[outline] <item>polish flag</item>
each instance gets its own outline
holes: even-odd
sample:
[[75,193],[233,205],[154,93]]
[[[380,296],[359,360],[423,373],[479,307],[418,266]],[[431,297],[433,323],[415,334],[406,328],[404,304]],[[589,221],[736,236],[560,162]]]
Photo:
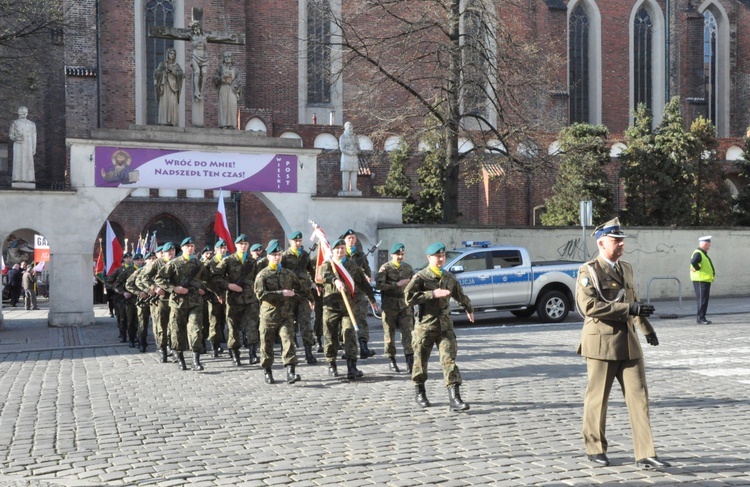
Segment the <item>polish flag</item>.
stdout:
[[324,261],[329,261],[340,278],[345,284],[349,290],[351,295],[354,296],[355,285],[353,279],[344,266],[333,258],[332,250],[324,232],[319,226],[313,223],[313,233],[310,240],[315,240],[317,237],[319,247],[316,262],[316,282],[322,283],[322,276],[320,273],[322,269],[322,265]]
[[3,276],[4,275],[7,273],[7,269],[2,255],[0,252],[0,272]]
[[108,220],[107,222],[106,235],[106,259],[105,274],[108,276],[121,266],[122,261],[123,249],[112,228]]
[[236,251],[234,243],[231,238],[230,232],[228,227],[224,202],[221,188],[220,190],[218,205],[218,209],[215,217],[214,232],[226,242],[228,250],[230,254]]

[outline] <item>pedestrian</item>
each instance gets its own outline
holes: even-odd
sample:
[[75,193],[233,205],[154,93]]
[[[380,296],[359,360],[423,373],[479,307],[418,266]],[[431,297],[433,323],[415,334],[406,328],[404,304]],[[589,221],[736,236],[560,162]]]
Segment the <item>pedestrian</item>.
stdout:
[[286,381],[291,384],[300,380],[300,376],[296,373],[295,369],[297,362],[296,354],[294,324],[298,307],[301,300],[309,302],[312,298],[309,292],[309,287],[304,286],[296,274],[282,265],[282,247],[276,239],[270,241],[266,248],[268,264],[257,276],[254,283],[254,291],[260,304],[260,324],[261,366],[264,371],[264,379],[267,384],[274,384],[272,365],[274,361],[274,345],[276,334],[280,336],[282,344],[282,362],[286,370]]
[[6,277],[7,277],[9,292],[10,303],[11,307],[16,307],[18,302],[20,299],[23,288],[23,275],[19,264],[14,264],[12,268],[8,272]]
[[648,317],[655,311],[653,306],[639,302],[635,290],[632,265],[619,259],[623,254],[626,235],[622,232],[619,219],[615,218],[596,228],[594,233],[600,255],[580,266],[576,290],[577,307],[585,317],[580,344],[576,352],[586,358],[588,383],[584,399],[583,426],[583,438],[588,459],[599,466],[608,466],[610,462],[607,453],[608,443],[605,434],[609,395],[615,378],[619,382],[627,405],[634,442],[636,465],[641,468],[661,468],[671,466],[656,456],[649,418],[648,396],[643,355],[636,330],[637,325],[652,347],[660,344]]
[[474,315],[471,301],[464,293],[462,287],[453,274],[441,267],[445,264],[445,245],[439,241],[427,247],[426,252],[429,265],[413,276],[404,291],[406,304],[410,306],[417,306],[417,323],[414,328],[412,343],[414,351],[414,361],[412,375],[412,380],[415,386],[415,397],[417,404],[424,408],[431,406],[426,394],[427,366],[433,346],[437,345],[443,370],[444,379],[449,393],[449,408],[454,411],[466,411],[471,407],[462,400],[460,393],[461,375],[455,361],[457,354],[457,341],[450,313],[450,299],[453,298],[465,311],[470,322],[474,323]]
[[[349,311],[352,300],[352,293],[345,283],[345,278],[338,268],[343,267],[352,279],[355,293],[359,287],[372,304],[374,309],[378,309],[374,299],[374,294],[361,267],[352,259],[347,256],[346,243],[343,239],[339,239],[332,245],[332,257],[337,263],[336,268],[331,261],[325,261],[321,273],[325,288],[323,300],[324,311],[323,316],[325,341],[324,346],[324,351],[329,367],[328,371],[330,376],[334,377],[338,376],[336,360],[340,344],[339,335],[343,336],[344,356],[347,362],[347,378],[354,379],[364,375],[356,366],[357,362],[357,342],[353,319]],[[349,300],[350,306],[345,303],[345,299]]]
[[203,294],[205,294],[207,275],[204,267],[196,257],[194,240],[190,237],[186,237],[181,243],[182,254],[178,257],[173,259],[160,269],[155,279],[157,286],[163,290],[170,293],[170,313],[169,324],[172,348],[177,354],[180,370],[187,370],[183,351],[190,349],[193,354],[193,363],[192,368],[195,372],[204,370],[200,357],[203,344],[202,323]]
[[699,247],[692,253],[690,264],[690,276],[696,297],[697,313],[697,324],[711,324],[712,322],[706,319],[707,306],[709,301],[711,284],[715,278],[715,269],[711,260],[708,254],[711,244],[711,235],[699,237]]
[[[357,288],[355,295],[354,306],[354,312],[359,330],[358,335],[360,350],[360,359],[367,359],[375,355],[375,351],[368,348],[368,343],[370,339],[369,326],[367,319],[368,309],[368,300],[364,285]],[[346,243],[346,248],[347,258],[352,260],[362,269],[367,282],[367,287],[370,287],[369,283],[371,278],[372,273],[366,256],[357,246],[358,239],[356,233],[353,229],[349,229],[340,236]]]
[[[302,246],[303,234],[299,231],[293,231],[288,236],[289,246],[282,255],[281,265],[295,274],[300,282],[300,286],[308,290],[315,288],[313,283],[315,271],[310,255]],[[316,364],[317,360],[313,353],[312,348],[315,342],[311,325],[311,314],[315,304],[306,299],[299,299],[294,302],[296,306],[294,314],[295,318],[294,333],[296,346],[296,334],[298,330],[301,336],[307,364]]]
[[414,316],[412,307],[407,305],[404,298],[404,289],[414,275],[413,267],[404,261],[405,247],[403,243],[396,243],[390,248],[391,260],[381,266],[376,277],[377,286],[381,292],[382,321],[384,332],[384,354],[389,360],[389,369],[396,372],[400,372],[396,358],[395,336],[396,330],[400,331],[407,372],[411,374],[413,370],[414,353],[412,346],[412,335]]
[[35,264],[33,263],[27,266],[22,278],[22,287],[24,291],[25,301],[25,310],[38,310],[36,290],[36,279]]

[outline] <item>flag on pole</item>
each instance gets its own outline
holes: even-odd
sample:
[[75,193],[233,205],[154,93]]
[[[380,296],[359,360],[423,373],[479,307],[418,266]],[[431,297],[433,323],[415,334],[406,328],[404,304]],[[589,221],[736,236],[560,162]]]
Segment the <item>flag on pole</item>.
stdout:
[[7,273],[7,269],[5,264],[4,259],[1,253],[0,254],[0,271],[2,275],[5,275]]
[[222,190],[220,188],[218,207],[215,218],[214,231],[216,235],[225,241],[229,252],[233,253],[236,251],[234,243],[231,237],[227,222]]
[[106,256],[105,275],[109,276],[114,271],[121,266],[122,260],[123,250],[108,220],[107,222],[106,227]]
[[96,277],[101,281],[103,281],[104,263],[102,256],[102,249],[100,248],[99,254],[97,260],[94,271],[95,277]]
[[42,272],[45,266],[45,261],[41,261],[34,267],[35,272],[40,273]]
[[313,223],[313,232],[311,237],[311,241],[317,238],[319,247],[318,254],[316,261],[316,282],[322,282],[322,276],[320,272],[322,268],[322,264],[325,260],[330,261],[335,268],[339,277],[345,284],[349,290],[350,294],[354,297],[355,287],[354,280],[343,265],[333,258],[332,250],[324,232],[319,226]]

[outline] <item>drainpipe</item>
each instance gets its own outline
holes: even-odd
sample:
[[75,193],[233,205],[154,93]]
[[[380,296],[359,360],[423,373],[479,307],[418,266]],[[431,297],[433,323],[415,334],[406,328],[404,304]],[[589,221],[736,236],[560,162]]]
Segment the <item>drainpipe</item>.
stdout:
[[670,39],[671,31],[670,27],[671,21],[671,15],[670,0],[666,0],[665,11],[666,9],[665,38],[665,96],[665,103],[668,103],[670,99],[670,55],[671,47],[670,49],[671,37]]
[[96,22],[97,28],[96,32],[97,70],[97,128],[102,128],[102,122],[103,118],[102,113],[102,81],[101,58],[101,0],[98,0],[96,6]]

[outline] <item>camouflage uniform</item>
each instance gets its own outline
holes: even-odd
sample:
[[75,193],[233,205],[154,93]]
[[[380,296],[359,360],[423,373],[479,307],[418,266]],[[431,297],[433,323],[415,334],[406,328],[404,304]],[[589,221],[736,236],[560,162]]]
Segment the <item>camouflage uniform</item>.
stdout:
[[[418,321],[413,332],[413,347],[415,353],[412,376],[414,384],[423,386],[427,378],[427,365],[433,346],[437,343],[446,386],[461,385],[461,376],[455,361],[457,350],[457,342],[450,314],[450,299],[453,298],[468,313],[474,313],[470,299],[464,294],[460,284],[450,272],[443,270],[441,277],[437,277],[430,267],[426,267],[414,276],[404,290],[406,305],[418,305]],[[439,288],[449,290],[452,295],[442,298],[434,298],[432,291]]]
[[136,338],[138,326],[137,315],[137,311],[135,303],[136,299],[134,295],[129,298],[124,297],[124,293],[129,292],[125,286],[128,279],[138,268],[133,264],[123,266],[116,279],[114,285],[115,291],[120,295],[121,303],[121,310],[124,317],[124,327],[127,332],[128,339],[131,347],[135,347],[136,343]]
[[[365,281],[365,285],[361,286],[357,285],[355,289],[355,297],[353,310],[357,323],[359,329],[358,334],[358,339],[366,343],[370,341],[369,326],[367,321],[367,317],[369,305],[365,289],[371,287],[368,281]],[[367,258],[360,249],[356,247],[353,249],[346,248],[349,256],[347,260],[353,260],[363,271],[363,275],[370,279],[372,273]]]
[[[205,289],[205,281],[207,277],[205,269],[197,258],[188,259],[186,254],[173,259],[160,269],[155,279],[156,285],[170,293],[169,303],[171,312],[170,323],[171,347],[179,353],[189,349],[196,353],[200,353],[203,341],[202,326],[202,317],[203,299],[198,290]],[[179,286],[189,289],[189,293],[182,295],[174,293],[174,289]],[[190,277],[189,283],[184,281]]]
[[406,356],[413,355],[412,342],[412,335],[414,316],[412,307],[407,305],[404,298],[404,288],[398,287],[397,283],[404,279],[411,279],[414,274],[413,268],[403,261],[397,268],[393,261],[389,261],[381,266],[376,277],[377,286],[381,291],[382,322],[384,331],[384,353],[389,358],[394,358],[396,354],[395,339],[395,330],[400,329],[403,351]]
[[[282,255],[282,267],[291,271],[298,277],[299,281],[300,287],[310,291],[312,284],[315,270],[309,253],[303,249],[299,249],[299,256],[292,248],[288,248]],[[304,345],[312,347],[315,343],[311,327],[311,317],[312,309],[308,300],[297,300],[295,312],[295,323],[294,330],[295,334],[299,331]]]
[[[150,313],[152,320],[152,326],[157,348],[161,350],[165,350],[169,343],[170,317],[170,308],[169,303],[170,295],[167,291],[164,296],[152,301]],[[140,288],[149,291],[154,291],[158,286],[155,281],[155,279],[161,269],[167,265],[168,261],[162,257],[145,266],[143,271],[138,274],[136,285]]]
[[[219,302],[218,296],[223,294],[214,286],[214,282],[212,279],[209,286],[210,292],[206,293],[206,297],[208,324],[207,339],[212,345],[214,350],[217,350],[224,337],[224,326],[226,322],[226,309],[224,303]],[[210,275],[214,277],[217,273],[217,268],[222,259],[220,255],[214,255],[205,265]]]
[[[244,264],[239,254],[235,253],[225,258],[214,267],[213,287],[224,296],[228,329],[227,347],[232,350],[238,350],[242,344],[241,333],[245,334],[249,346],[257,346],[259,342],[258,302],[254,292],[253,284],[256,276],[256,262],[248,255],[244,257]],[[242,287],[242,292],[236,292],[228,290],[229,283],[234,283]]]
[[[294,343],[294,327],[295,312],[299,301],[309,299],[309,295],[301,284],[297,276],[291,271],[283,267],[275,270],[268,266],[260,272],[254,282],[254,292],[260,303],[260,317],[261,367],[265,368],[272,367],[274,353],[273,348],[276,335],[279,334],[282,342],[282,362],[284,366],[297,364],[296,351]],[[297,296],[291,297],[286,297],[281,294],[284,289],[296,291]]]
[[127,342],[127,324],[125,312],[123,308],[123,298],[115,289],[116,280],[124,268],[123,267],[119,267],[108,276],[106,277],[105,286],[111,295],[120,338],[121,342]]
[[[354,327],[351,321],[341,294],[336,288],[334,282],[337,278],[332,269],[332,264],[326,261],[322,269],[322,276],[325,287],[323,302],[323,315],[325,342],[324,351],[328,363],[335,362],[339,346],[339,334],[343,334],[344,353],[347,359],[356,360],[357,356],[357,341]],[[353,259],[346,258],[343,265],[355,281],[355,290],[362,289],[364,295],[374,301],[374,294],[361,267],[355,263]]]
[[[137,320],[138,324],[137,333],[138,344],[141,352],[145,352],[147,343],[148,327],[149,320],[151,315],[149,305],[136,305],[137,311]],[[142,288],[139,284],[139,276],[148,268],[145,266],[139,268],[134,272],[130,276],[125,283],[125,287],[130,293],[134,295],[137,303],[140,292],[148,293],[148,287]]]

